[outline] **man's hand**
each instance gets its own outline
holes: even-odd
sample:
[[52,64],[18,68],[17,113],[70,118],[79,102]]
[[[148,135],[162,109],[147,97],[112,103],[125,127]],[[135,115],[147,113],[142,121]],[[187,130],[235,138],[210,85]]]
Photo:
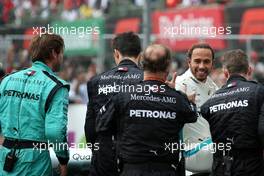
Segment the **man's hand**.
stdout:
[[187,96],[189,101],[190,101],[195,104],[196,104],[196,92],[194,89],[191,94],[187,94],[187,85],[186,84],[182,84],[184,85],[183,91]]
[[189,101],[190,101],[195,104],[195,101],[196,93],[189,95],[187,95]]
[[60,176],[67,176],[67,165],[60,165]]
[[172,76],[172,77],[171,81],[167,80],[166,81],[165,83],[170,87],[174,89],[175,89],[175,84],[177,76],[177,72],[174,72]]

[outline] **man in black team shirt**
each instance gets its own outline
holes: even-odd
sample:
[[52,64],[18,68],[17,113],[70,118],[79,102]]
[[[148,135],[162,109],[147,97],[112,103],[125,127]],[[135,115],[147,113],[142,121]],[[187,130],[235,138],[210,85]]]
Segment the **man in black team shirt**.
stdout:
[[127,86],[132,83],[139,83],[143,78],[143,72],[139,69],[138,65],[141,49],[141,45],[139,37],[135,33],[130,32],[117,35],[113,40],[112,45],[115,62],[117,66],[109,71],[103,73],[95,77],[90,81],[87,84],[89,100],[86,117],[85,128],[86,141],[93,144],[95,146],[95,143],[99,143],[99,151],[97,147],[95,147],[94,147],[92,159],[90,171],[90,176],[117,176],[118,172],[116,160],[116,152],[115,147],[111,133],[109,133],[112,129],[99,134],[95,132],[96,117],[100,109],[113,95],[118,93],[123,90],[120,88]]
[[252,81],[246,80],[250,77],[251,71],[247,56],[243,51],[238,49],[239,50],[232,50],[225,53],[223,58],[223,68],[225,76],[228,79],[225,85],[214,94],[201,108],[201,112],[203,116],[209,123],[213,141],[216,145],[216,153],[214,153],[212,173],[215,176],[263,176],[264,174],[263,146],[264,142],[264,88],[262,85]]
[[163,176],[176,176],[182,175],[175,172],[179,162],[179,133],[185,123],[195,122],[197,119],[197,115],[195,106],[189,102],[186,96],[175,90],[167,86],[165,83],[171,61],[170,51],[162,45],[153,44],[149,46],[144,53],[142,63],[144,74],[144,80],[138,84],[131,86],[128,92],[123,92],[114,96],[109,102],[100,109],[96,130],[99,133],[111,132],[117,136],[117,147],[118,157],[123,163],[121,176],[150,176],[154,175]]

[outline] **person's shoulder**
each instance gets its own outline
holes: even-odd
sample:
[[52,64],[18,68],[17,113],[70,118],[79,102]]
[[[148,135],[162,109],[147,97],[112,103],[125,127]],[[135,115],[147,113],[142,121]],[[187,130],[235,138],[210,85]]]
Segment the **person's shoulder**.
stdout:
[[169,86],[165,84],[163,85],[165,85],[165,89],[167,93],[165,94],[171,94],[173,96],[184,96],[185,98],[186,94],[185,93],[180,90],[179,90],[172,88]]
[[117,68],[117,66],[114,67],[109,70],[107,70],[93,77],[90,81],[95,82],[105,78],[109,76],[114,74],[116,72]]
[[143,74],[143,70],[141,69],[137,66],[133,64],[134,65],[118,65],[111,70],[112,71],[108,73],[114,72],[113,73],[119,72],[120,73],[126,73],[130,74],[132,73],[139,74]]
[[264,85],[258,82],[253,80],[248,80],[250,81],[245,81],[256,86],[262,86]]
[[15,71],[14,71],[10,73],[8,73],[3,77],[1,82],[5,82],[4,81],[9,79],[10,77],[15,76],[19,76],[23,74],[24,74],[25,70],[27,70],[27,68],[24,69]]
[[215,91],[212,95],[213,96],[210,96],[208,100],[210,99],[214,99],[218,97],[219,95],[217,94],[221,94],[228,91],[225,84],[224,86],[223,84],[223,86]]
[[180,96],[186,98],[187,98],[187,95],[183,92],[182,91],[173,89],[174,93],[176,96]]
[[260,88],[264,88],[264,86],[260,83],[256,81],[250,80],[244,80],[246,81],[241,81],[241,84],[240,85],[244,87],[244,86],[248,86],[254,88],[252,89]]
[[176,81],[177,83],[181,83],[182,82],[188,78],[188,70],[186,71],[180,75],[176,77]]
[[107,70],[99,74],[94,76],[87,82],[87,86],[97,86],[95,85],[99,84],[100,81],[102,81],[110,79],[110,78],[113,74],[114,76],[115,70],[116,67],[113,68],[109,70]]
[[97,76],[102,76],[107,75],[116,71],[117,70],[117,66],[116,66],[112,68],[103,72]]
[[219,88],[210,76],[208,76],[207,79],[208,86],[214,89],[214,90],[218,90]]
[[257,88],[263,92],[264,90],[264,85],[258,82],[250,80],[251,81],[247,81],[247,83],[251,85],[252,87]]
[[62,79],[58,76],[54,74],[47,71],[42,71],[44,75],[48,78],[47,80],[51,81],[49,82],[53,82],[55,83],[59,86],[66,87],[68,90],[70,86],[68,82]]
[[97,83],[100,78],[102,74],[103,73],[99,74],[98,74],[92,77],[91,78],[91,79],[87,81],[87,85],[96,83],[96,81]]
[[126,75],[126,74],[133,75],[132,77],[136,79],[143,79],[143,70],[139,69],[141,68],[135,67],[119,66],[115,66],[115,67],[100,74],[95,78],[94,77],[94,81],[102,80],[106,80],[114,78],[115,76]]
[[185,89],[187,88],[185,87],[192,86],[193,86],[194,83],[191,77],[191,73],[190,75],[189,70],[185,71],[182,75],[176,77],[175,86],[176,90],[187,91]]
[[129,70],[128,71],[128,72],[139,76],[143,77],[143,70],[138,67],[133,67]]

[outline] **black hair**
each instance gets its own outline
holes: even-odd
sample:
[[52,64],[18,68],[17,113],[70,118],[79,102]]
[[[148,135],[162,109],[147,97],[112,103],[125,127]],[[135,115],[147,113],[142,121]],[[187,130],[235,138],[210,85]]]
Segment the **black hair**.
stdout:
[[119,34],[113,39],[112,43],[112,47],[113,51],[115,49],[119,51],[123,56],[133,57],[137,57],[140,53],[142,48],[141,49],[141,44],[139,36],[132,32],[126,32],[124,33]]
[[193,45],[192,46],[188,51],[187,53],[187,57],[191,59],[192,55],[194,49],[200,48],[205,49],[209,49],[211,51],[212,55],[212,60],[214,60],[214,54],[215,56],[214,51],[210,45],[206,43],[197,43]]

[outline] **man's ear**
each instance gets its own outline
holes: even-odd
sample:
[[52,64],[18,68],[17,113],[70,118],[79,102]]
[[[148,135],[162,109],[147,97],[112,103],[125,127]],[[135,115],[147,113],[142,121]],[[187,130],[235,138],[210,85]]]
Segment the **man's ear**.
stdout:
[[253,72],[253,69],[250,65],[248,68],[247,77],[248,79],[252,79],[251,78]]
[[45,63],[49,63],[54,61],[57,56],[57,54],[53,48],[51,52],[51,54],[50,52],[48,59],[47,57]]
[[228,70],[225,68],[222,69],[222,70],[226,79],[228,79],[230,75],[229,74]]
[[190,68],[191,66],[191,58],[187,58],[188,67]]
[[116,65],[118,65],[121,60],[121,56],[122,57],[120,52],[116,49],[114,49],[114,53],[113,53]]
[[114,58],[116,58],[118,54],[117,55],[117,51],[118,50],[114,49],[113,54]]
[[55,58],[59,56],[58,55],[55,51],[56,50],[52,49],[52,54],[51,52],[52,58],[53,59]]

